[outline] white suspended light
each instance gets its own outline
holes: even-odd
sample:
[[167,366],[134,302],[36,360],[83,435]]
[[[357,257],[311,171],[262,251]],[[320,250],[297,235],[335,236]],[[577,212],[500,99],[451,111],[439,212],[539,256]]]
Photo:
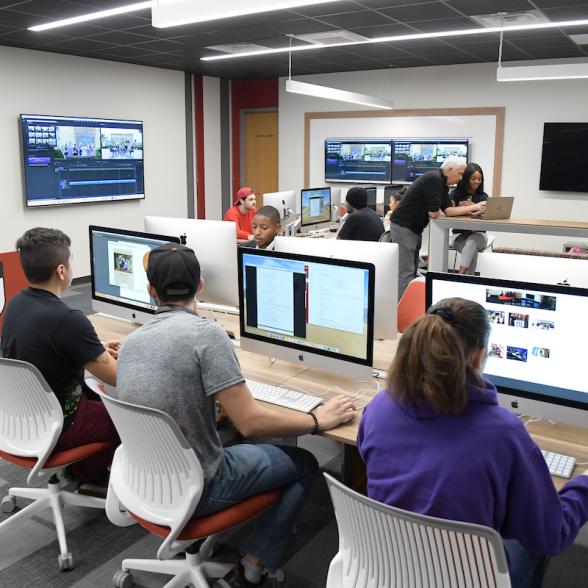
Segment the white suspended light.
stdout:
[[392,101],[381,98],[319,85],[287,79],[286,82],[286,92],[350,103],[362,105],[382,109],[394,109]]
[[38,32],[81,23],[100,19],[145,9],[152,8],[154,2],[151,0],[150,1],[140,2],[119,7],[86,14],[75,17],[66,18],[64,19],[30,27],[27,29]]
[[291,9],[306,6],[336,2],[341,0],[225,0],[221,2],[204,2],[197,0],[155,0],[152,9],[152,23],[154,27],[163,28],[204,22],[279,10]]
[[497,81],[502,82],[533,81],[548,80],[580,79],[588,77],[588,63],[561,63],[563,64],[498,67],[497,72]]

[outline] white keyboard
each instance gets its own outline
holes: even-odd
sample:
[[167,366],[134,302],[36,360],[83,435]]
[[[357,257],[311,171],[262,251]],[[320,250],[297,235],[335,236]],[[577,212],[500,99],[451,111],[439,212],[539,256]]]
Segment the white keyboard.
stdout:
[[542,450],[543,456],[547,464],[550,474],[553,475],[565,478],[570,478],[576,463],[576,459],[572,457],[552,452]]
[[246,383],[255,399],[307,413],[315,408],[322,403],[322,398],[299,392],[247,379]]

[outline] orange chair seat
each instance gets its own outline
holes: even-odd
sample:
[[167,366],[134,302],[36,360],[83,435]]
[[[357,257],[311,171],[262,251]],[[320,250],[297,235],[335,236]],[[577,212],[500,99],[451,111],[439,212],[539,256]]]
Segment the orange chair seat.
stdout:
[[[109,442],[96,442],[60,451],[54,451],[44,464],[44,469],[63,467],[81,461],[98,453],[117,445]],[[31,470],[37,462],[37,458],[17,456],[0,450],[0,457],[14,464]]]
[[[247,520],[272,506],[282,496],[282,490],[278,489],[250,497],[226,509],[208,516],[192,519],[188,522],[179,535],[177,540],[194,540],[216,534],[232,527]],[[130,515],[144,528],[153,534],[162,537],[166,537],[170,531],[169,527],[158,525],[141,518],[129,511]]]

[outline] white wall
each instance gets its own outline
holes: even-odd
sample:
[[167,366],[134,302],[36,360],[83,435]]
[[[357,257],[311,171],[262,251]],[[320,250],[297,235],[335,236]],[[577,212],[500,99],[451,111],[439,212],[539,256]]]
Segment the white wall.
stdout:
[[[295,77],[300,80],[391,98],[398,109],[485,106],[506,107],[502,186],[502,194],[516,196],[512,217],[520,218],[588,220],[588,194],[544,192],[538,190],[541,155],[543,122],[584,122],[588,120],[588,80],[497,83],[495,64],[461,65],[343,73]],[[303,186],[304,112],[356,110],[368,110],[362,107],[285,93],[283,78],[280,84],[280,190]],[[504,234],[497,236],[495,246],[516,246],[561,250],[562,238]]]
[[[27,229],[37,226],[60,228],[72,238],[75,276],[89,275],[88,224],[112,227],[143,230],[143,216],[148,215],[187,216],[184,73],[168,70],[5,47],[0,47],[0,78],[2,85],[0,96],[0,135],[2,139],[2,151],[0,155],[0,251],[13,250],[16,239]],[[142,120],[144,124],[146,199],[139,201],[91,204],[28,210],[24,203],[24,182],[21,157],[18,117],[20,113],[83,116]]]
[[221,146],[220,123],[221,112],[220,105],[220,78],[204,77],[203,78],[204,137],[204,163],[205,185],[205,215],[207,220],[223,220],[221,189]]

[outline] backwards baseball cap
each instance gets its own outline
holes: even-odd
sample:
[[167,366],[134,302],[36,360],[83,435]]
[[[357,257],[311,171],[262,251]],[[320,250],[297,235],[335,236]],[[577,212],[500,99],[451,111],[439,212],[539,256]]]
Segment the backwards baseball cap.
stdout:
[[237,193],[234,201],[234,205],[235,205],[239,204],[240,200],[244,199],[249,196],[254,194],[254,191],[249,187],[242,187]]
[[193,250],[185,246],[174,243],[167,243],[153,250],[149,253],[147,265],[147,277],[149,282],[155,289],[158,295],[162,297],[192,297],[196,292],[200,281],[201,273],[200,265]]
[[346,200],[353,208],[357,209],[361,209],[367,207],[367,192],[365,188],[359,187],[354,187],[349,189],[346,195]]

